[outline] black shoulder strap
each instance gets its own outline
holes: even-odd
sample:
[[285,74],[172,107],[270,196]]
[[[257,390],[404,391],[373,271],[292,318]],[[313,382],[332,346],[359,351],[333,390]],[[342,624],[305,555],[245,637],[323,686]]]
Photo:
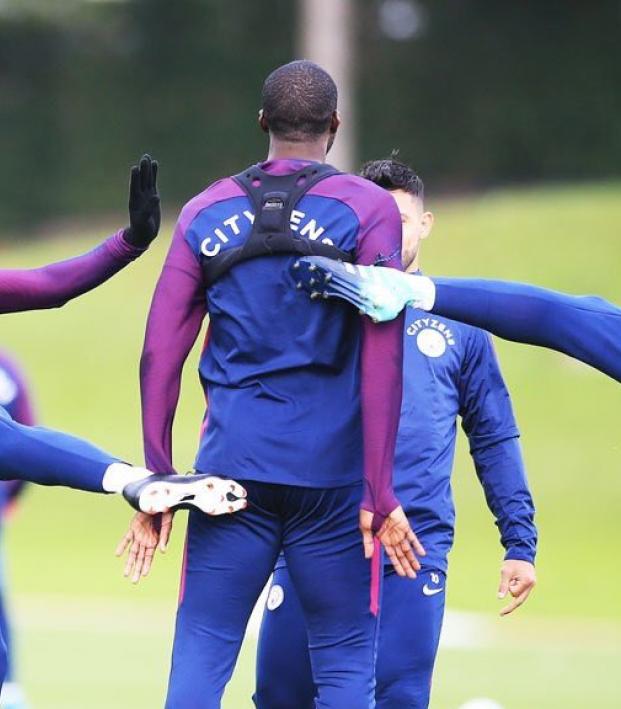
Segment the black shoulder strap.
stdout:
[[243,245],[229,249],[203,261],[203,269],[206,285],[210,286],[219,278],[240,262],[261,256],[280,254],[305,255],[318,255],[349,262],[353,261],[353,254],[339,249],[333,245],[297,236],[291,229],[291,213],[303,195],[321,180],[339,173],[333,166],[322,164],[311,164],[291,174],[285,175],[275,175],[267,173],[257,166],[253,166],[233,177],[248,196],[253,205],[254,219],[250,235]]

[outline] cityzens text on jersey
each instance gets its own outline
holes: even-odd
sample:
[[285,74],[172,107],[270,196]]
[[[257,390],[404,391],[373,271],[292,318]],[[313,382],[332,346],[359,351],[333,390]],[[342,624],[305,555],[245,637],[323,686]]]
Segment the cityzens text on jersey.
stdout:
[[455,341],[451,330],[443,323],[434,318],[428,317],[424,317],[416,320],[408,326],[406,333],[410,336],[415,336],[416,344],[421,353],[431,358],[438,358],[443,356],[449,346],[455,345]]
[[436,330],[443,334],[447,342],[447,344],[452,346],[456,344],[454,338],[452,331],[442,322],[434,318],[427,317],[418,319],[409,325],[406,331],[408,335],[416,335],[421,329],[429,328]]
[[[254,221],[254,214],[248,210],[244,210],[241,214],[235,214],[221,222],[221,227],[213,228],[213,236],[208,236],[201,241],[200,248],[202,254],[207,257],[214,257],[219,253],[223,246],[243,234],[239,222],[247,221],[251,226]],[[314,218],[308,218],[305,212],[293,209],[291,213],[290,222],[290,227],[293,232],[298,232],[300,236],[306,237],[310,240],[315,241],[320,239],[325,232],[325,228],[319,225]],[[333,241],[324,235],[320,242],[333,246]]]

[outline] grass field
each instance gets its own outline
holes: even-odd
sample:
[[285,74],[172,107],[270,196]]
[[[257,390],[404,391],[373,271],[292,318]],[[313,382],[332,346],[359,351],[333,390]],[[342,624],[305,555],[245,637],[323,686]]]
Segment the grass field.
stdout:
[[[539,584],[528,605],[512,617],[498,620],[495,595],[500,554],[496,533],[462,440],[454,473],[459,525],[449,581],[450,633],[441,651],[434,683],[433,709],[455,709],[472,696],[490,697],[507,709],[611,709],[621,706],[621,685],[615,671],[621,662],[621,565],[618,558],[621,539],[621,388],[602,375],[558,355],[499,342],[500,359],[513,394],[538,513],[541,543],[538,564]],[[157,561],[152,577],[136,589],[126,583],[112,551],[130,516],[121,501],[65,491],[31,489],[6,534],[11,593],[18,618],[20,673],[35,709],[150,709],[161,706],[167,677],[184,521],[178,516],[172,549]],[[146,309],[170,231],[165,228],[159,247],[103,288],[60,311],[2,317],[2,345],[19,355],[32,381],[41,417],[47,424],[86,436],[127,459],[141,460],[137,369]],[[423,253],[423,267],[429,273],[513,278],[578,293],[598,293],[621,303],[620,266],[621,184],[497,192],[434,204],[438,224]],[[202,406],[193,357],[187,367],[182,402],[176,425],[175,458],[180,469],[191,466]],[[32,265],[70,255],[93,244],[96,236],[75,236],[0,248],[3,265]],[[231,709],[251,707],[253,642],[249,636],[225,705]]]

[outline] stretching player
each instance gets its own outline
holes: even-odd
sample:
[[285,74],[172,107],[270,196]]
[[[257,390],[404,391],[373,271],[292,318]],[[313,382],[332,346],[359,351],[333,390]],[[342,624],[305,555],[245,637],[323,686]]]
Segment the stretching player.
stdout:
[[[401,397],[402,320],[385,327],[358,320],[350,308],[315,307],[293,289],[288,269],[297,253],[325,253],[361,263],[400,268],[401,227],[397,208],[388,194],[362,178],[339,173],[324,162],[339,125],[335,84],[325,70],[303,60],[276,69],[265,81],[259,122],[270,139],[268,160],[216,183],[190,201],[182,211],[152,303],[141,366],[144,432],[147,463],[153,470],[172,472],[171,426],[178,398],[182,366],[209,312],[211,333],[200,363],[201,380],[208,396],[209,410],[195,468],[233,476],[248,490],[249,509],[225,520],[191,513],[167,702],[168,709],[216,708],[231,675],[249,616],[282,547],[300,599],[311,639],[318,707],[368,707],[373,703],[375,617],[369,608],[371,567],[359,543],[359,519],[367,558],[374,552],[373,524],[400,574],[414,575],[419,566],[410,546],[423,553],[391,488],[392,466]],[[138,532],[132,538],[152,544]]]
[[[0,353],[0,403],[18,423],[30,426],[35,425],[35,417],[26,381],[19,367],[6,354]],[[7,647],[7,667],[6,680],[0,694],[0,706],[7,709],[25,709],[26,705],[23,691],[16,678],[10,618],[5,596],[6,586],[6,578],[4,574],[4,562],[0,553],[0,631]],[[2,532],[1,526],[12,511],[24,488],[24,481],[0,481],[0,536]]]
[[[412,307],[406,310],[404,328],[404,389],[395,459],[395,490],[427,553],[416,580],[398,578],[389,566],[385,566],[377,665],[376,702],[380,709],[423,709],[428,706],[432,674],[443,619],[448,553],[453,543],[454,512],[450,481],[455,445],[457,416],[461,416],[478,476],[501,533],[505,556],[501,569],[499,596],[513,595],[513,599],[500,613],[507,615],[526,600],[535,581],[534,563],[537,535],[533,521],[534,509],[525,474],[511,403],[488,334],[447,319],[435,319]],[[278,560],[262,622],[258,648],[256,706],[260,709],[312,708],[315,693],[309,659],[307,635],[298,599],[284,560]],[[368,162],[360,174],[392,193],[401,213],[403,228],[403,265],[410,274],[419,272],[419,242],[430,234],[434,215],[423,207],[423,184],[412,169],[395,160]]]

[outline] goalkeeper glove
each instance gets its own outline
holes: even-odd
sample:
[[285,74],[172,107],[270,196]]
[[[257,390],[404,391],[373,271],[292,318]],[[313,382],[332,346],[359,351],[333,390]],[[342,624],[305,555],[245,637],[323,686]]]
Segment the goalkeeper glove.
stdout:
[[160,199],[157,188],[157,181],[158,163],[146,154],[141,157],[139,165],[131,167],[129,194],[129,206],[130,226],[124,231],[124,239],[133,246],[144,249],[148,247],[158,234],[161,220]]

